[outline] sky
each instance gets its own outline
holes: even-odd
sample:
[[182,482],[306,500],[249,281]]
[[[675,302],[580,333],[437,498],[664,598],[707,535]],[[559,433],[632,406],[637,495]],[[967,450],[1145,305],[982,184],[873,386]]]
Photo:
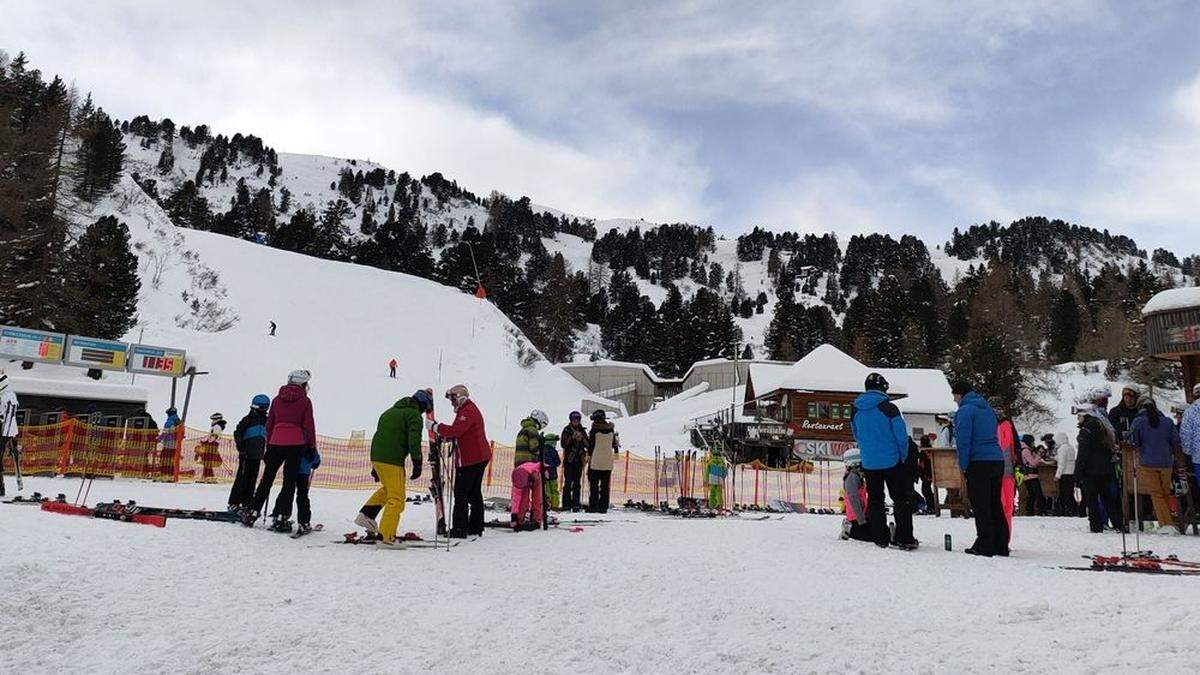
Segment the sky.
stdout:
[[1132,236],[1143,248],[1166,247],[1182,256],[1200,249],[1200,2],[889,2],[519,2],[176,2],[0,0],[0,50],[25,51],[34,66],[72,80],[115,117],[169,117],[181,124],[208,123],[216,132],[257,134],[276,150],[368,159],[411,173],[442,172],[479,195],[494,189],[581,216],[698,223],[732,235],[757,225],[776,230],[913,233],[932,243],[944,242],[953,228],[1040,214]]

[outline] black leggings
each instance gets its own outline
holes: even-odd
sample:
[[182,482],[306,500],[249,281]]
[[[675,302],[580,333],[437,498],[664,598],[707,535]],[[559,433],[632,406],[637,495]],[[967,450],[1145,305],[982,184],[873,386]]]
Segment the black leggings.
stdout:
[[252,504],[254,497],[255,489],[262,461],[261,457],[251,458],[243,453],[239,457],[237,471],[231,490],[228,504],[237,507],[246,507]]
[[452,519],[452,529],[463,531],[471,535],[483,534],[485,520],[482,487],[484,475],[488,462],[486,461],[456,469],[454,489],[454,500]]
[[261,512],[265,506],[270,488],[280,468],[283,467],[283,483],[271,515],[286,518],[291,516],[301,453],[305,450],[304,446],[268,446],[265,457],[265,468],[254,497],[251,510],[255,512]]
[[310,474],[298,474],[296,478],[295,487],[295,498],[297,509],[298,523],[301,525],[309,525],[311,520],[311,506],[309,498]]
[[888,546],[890,535],[885,514],[884,493],[885,484],[893,503],[893,515],[896,526],[895,543],[907,544],[915,541],[913,534],[912,505],[910,501],[912,478],[908,468],[902,464],[898,464],[888,469],[878,470],[865,470],[868,494],[868,523],[873,534],[874,542],[881,546]]
[[589,491],[589,508],[592,512],[601,513],[606,513],[609,507],[610,485],[612,470],[596,470],[588,469]]
[[578,508],[582,506],[580,499],[581,495],[581,486],[583,470],[583,464],[564,464],[564,480],[563,499],[562,504],[564,509]]

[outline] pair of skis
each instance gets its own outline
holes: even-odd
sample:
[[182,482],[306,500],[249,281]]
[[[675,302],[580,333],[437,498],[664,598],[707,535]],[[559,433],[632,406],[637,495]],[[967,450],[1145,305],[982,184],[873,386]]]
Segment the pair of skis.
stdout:
[[100,505],[95,508],[90,508],[57,501],[45,501],[40,504],[43,511],[68,515],[73,515],[150,525],[157,527],[165,527],[167,518],[157,515],[150,515],[139,513],[134,510],[127,510],[124,506]]
[[1150,552],[1137,552],[1122,556],[1112,556],[1090,555],[1083,558],[1091,561],[1090,567],[1064,567],[1063,569],[1083,571],[1103,571],[1181,576],[1200,576],[1200,563],[1180,560],[1175,556],[1160,557]]
[[[426,540],[413,532],[408,532],[396,539],[404,543],[403,548],[447,548],[456,546],[461,542],[449,540],[443,543],[440,539],[432,541]],[[340,541],[334,540],[338,544],[363,545],[374,545],[382,538],[377,534],[361,533],[355,531],[343,535],[344,539]]]

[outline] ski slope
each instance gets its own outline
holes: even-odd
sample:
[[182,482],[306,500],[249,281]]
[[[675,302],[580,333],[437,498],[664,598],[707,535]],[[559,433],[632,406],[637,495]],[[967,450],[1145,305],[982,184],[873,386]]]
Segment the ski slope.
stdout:
[[[1081,518],[1015,518],[1012,558],[977,559],[964,555],[974,526],[964,519],[916,517],[915,532],[923,547],[911,554],[838,539],[840,516],[791,515],[768,519],[682,520],[614,509],[598,525],[519,534],[495,530],[449,551],[421,549],[390,551],[335,544],[366,496],[360,492],[314,490],[314,517],[326,530],[298,540],[233,524],[173,520],[164,528],[43,513],[34,507],[0,505],[6,552],[0,563],[0,628],[5,636],[0,672],[185,673],[367,672],[372,673],[742,673],[1195,672],[1200,663],[1195,644],[1195,601],[1200,579],[1058,569],[1084,565],[1082,554],[1121,552],[1118,534],[1091,535]],[[96,481],[91,500],[132,499],[149,506],[201,507],[223,505],[228,486]],[[1200,559],[1200,537],[1143,534],[1142,547],[1188,560]],[[407,507],[400,528],[431,536],[433,507],[427,504]],[[77,481],[31,478],[27,490],[74,493]],[[955,550],[941,550],[947,533]]]
[[[140,246],[142,290],[139,299],[139,323],[125,339],[187,349],[190,362],[207,374],[197,378],[188,422],[202,428],[213,411],[237,420],[255,393],[276,393],[290,370],[302,368],[312,371],[311,391],[319,434],[344,437],[359,429],[372,433],[380,412],[418,388],[433,387],[440,405],[439,417],[448,420],[452,412],[440,395],[453,384],[466,384],[484,414],[491,440],[510,444],[522,418],[534,408],[544,408],[559,425],[591,394],[571,376],[541,358],[525,337],[493,304],[429,280],[363,266],[321,260],[207,232],[175,228],[155,202],[139,193],[127,175],[118,190],[99,206],[100,212],[115,214],[130,226],[132,243]],[[232,327],[216,333],[180,327],[177,317],[187,310],[179,294],[192,288],[196,275],[182,256],[185,251],[218,274],[217,288],[225,293],[221,304],[238,318]],[[136,382],[150,391],[152,412],[160,421],[170,399],[170,379],[142,376]],[[152,257],[168,250],[173,256],[156,289],[153,283]],[[82,377],[80,369],[38,366],[34,374],[45,377]],[[389,379],[387,365],[393,357],[399,362],[397,379]],[[106,374],[105,381],[129,383],[130,375]],[[267,335],[270,320],[279,325],[276,337]]]

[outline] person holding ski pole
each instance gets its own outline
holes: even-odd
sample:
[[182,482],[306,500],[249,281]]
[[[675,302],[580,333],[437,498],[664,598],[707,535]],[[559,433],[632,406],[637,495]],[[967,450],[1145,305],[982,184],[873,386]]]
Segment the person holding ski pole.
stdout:
[[266,446],[266,422],[270,399],[265,393],[253,396],[249,411],[239,422],[234,431],[234,441],[238,456],[238,465],[229,499],[229,511],[238,511],[252,505],[254,491]]
[[[432,405],[432,398],[426,390],[420,389],[410,396],[401,399],[381,414],[371,445],[371,459],[373,470],[381,486],[370,496],[355,519],[355,524],[380,537],[375,545],[381,548],[401,548],[403,543],[396,539],[396,531],[406,506],[406,480],[420,478],[422,471],[421,437],[425,427],[423,417]],[[373,517],[382,507],[382,517],[378,526]],[[411,461],[411,474],[406,475],[405,460]]]
[[271,529],[280,532],[291,532],[290,520],[301,456],[310,448],[315,448],[317,441],[312,403],[308,395],[311,373],[306,370],[294,370],[289,374],[287,383],[280,388],[278,394],[271,402],[266,423],[267,447],[265,455],[265,468],[251,505],[241,520],[245,526],[251,527],[266,504],[268,493],[281,467],[284,473],[282,486],[272,513],[273,521]]
[[987,557],[1009,555],[1009,538],[1007,521],[1003,512],[1002,496],[1005,462],[997,435],[999,423],[995,412],[969,382],[960,379],[952,385],[952,393],[958,408],[954,423],[956,434],[955,439],[959,466],[964,475],[968,494],[974,516],[977,536],[972,546],[965,550],[966,554]]
[[465,538],[472,535],[483,536],[485,518],[482,487],[485,471],[492,458],[491,446],[487,439],[483,416],[464,385],[459,384],[450,388],[444,396],[450,401],[455,412],[455,418],[453,424],[440,424],[430,419],[426,420],[427,429],[435,429],[440,437],[457,440],[452,526],[448,536],[452,538]]
[[563,451],[562,455],[564,479],[562,509],[577,512],[581,509],[581,485],[585,459],[588,448],[588,434],[581,422],[582,417],[580,412],[574,411],[569,414],[569,424],[563,428],[559,441]]

